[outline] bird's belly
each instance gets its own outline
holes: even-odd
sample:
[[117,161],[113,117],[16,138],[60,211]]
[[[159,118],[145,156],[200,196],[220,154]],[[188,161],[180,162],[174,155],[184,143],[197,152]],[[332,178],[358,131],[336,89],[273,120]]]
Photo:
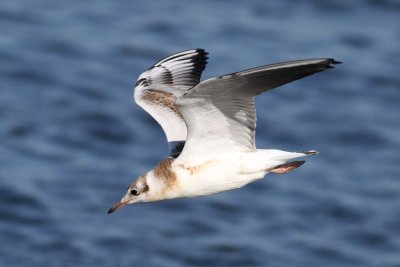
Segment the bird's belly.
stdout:
[[202,167],[194,167],[195,170],[189,168],[182,172],[180,176],[180,183],[181,191],[184,197],[204,196],[228,190],[239,188],[264,176],[266,172],[262,170],[262,171],[251,173],[243,173],[243,170],[241,166],[240,158],[236,159],[237,160],[231,159],[210,163],[206,166]]

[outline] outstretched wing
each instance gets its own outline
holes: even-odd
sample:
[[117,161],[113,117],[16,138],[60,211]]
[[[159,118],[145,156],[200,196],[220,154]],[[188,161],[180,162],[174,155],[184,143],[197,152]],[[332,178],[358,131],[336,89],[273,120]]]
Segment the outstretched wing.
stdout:
[[192,50],[184,51],[168,57],[160,61],[139,76],[134,93],[135,102],[151,115],[161,126],[164,131],[170,146],[171,152],[171,156],[177,156],[181,151],[187,136],[187,130],[186,125],[179,111],[175,105],[176,98],[195,86],[199,83],[202,72],[205,68],[208,59],[207,54],[204,49],[196,49]]
[[184,119],[188,128],[188,137],[184,148],[178,160],[188,160],[199,163],[219,153],[227,153],[235,151],[255,151],[255,143],[256,114],[254,104],[254,97],[259,94],[290,82],[327,69],[338,62],[329,58],[294,61],[274,64],[250,69],[210,79],[201,83],[177,99],[176,104]]

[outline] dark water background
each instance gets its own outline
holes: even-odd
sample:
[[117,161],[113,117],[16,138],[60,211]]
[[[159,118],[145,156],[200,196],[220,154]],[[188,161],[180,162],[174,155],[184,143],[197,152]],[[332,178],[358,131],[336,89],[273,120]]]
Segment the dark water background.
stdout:
[[[0,2],[0,266],[283,266],[400,266],[400,2],[395,0],[337,1],[304,0],[300,1],[60,1],[45,0],[24,1]],[[318,149],[321,155],[308,158],[306,165],[287,175],[271,175],[242,189],[203,198],[168,201],[127,207],[110,216],[105,213],[112,203],[119,200],[130,181],[152,167],[168,153],[163,133],[147,114],[132,103],[132,89],[139,74],[159,59],[172,53],[197,47],[206,48],[211,54],[203,79],[273,62],[316,57],[333,57],[344,62],[334,70],[313,76],[264,95],[258,99],[258,147],[289,150]]]

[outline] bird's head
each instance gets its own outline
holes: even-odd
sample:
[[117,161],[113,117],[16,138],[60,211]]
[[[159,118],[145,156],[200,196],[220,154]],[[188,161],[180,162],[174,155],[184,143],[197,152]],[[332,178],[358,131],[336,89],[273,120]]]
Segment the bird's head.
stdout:
[[154,191],[149,180],[148,175],[149,174],[145,174],[147,175],[141,176],[132,182],[128,188],[128,189],[123,197],[120,201],[116,203],[108,210],[108,214],[112,213],[118,209],[123,207],[129,204],[133,204],[135,203],[152,201]]
[[144,175],[139,177],[131,183],[122,199],[111,207],[107,213],[111,213],[118,209],[130,204],[142,202],[151,202],[166,199],[180,197],[179,187],[175,173],[171,170],[172,158],[168,158],[158,164],[155,168]]

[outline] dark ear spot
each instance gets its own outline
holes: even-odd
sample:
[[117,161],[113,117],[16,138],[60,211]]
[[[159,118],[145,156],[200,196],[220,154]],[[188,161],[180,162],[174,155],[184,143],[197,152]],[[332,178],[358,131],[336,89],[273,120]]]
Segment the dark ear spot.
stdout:
[[141,192],[143,193],[149,191],[149,186],[146,184],[145,184]]

